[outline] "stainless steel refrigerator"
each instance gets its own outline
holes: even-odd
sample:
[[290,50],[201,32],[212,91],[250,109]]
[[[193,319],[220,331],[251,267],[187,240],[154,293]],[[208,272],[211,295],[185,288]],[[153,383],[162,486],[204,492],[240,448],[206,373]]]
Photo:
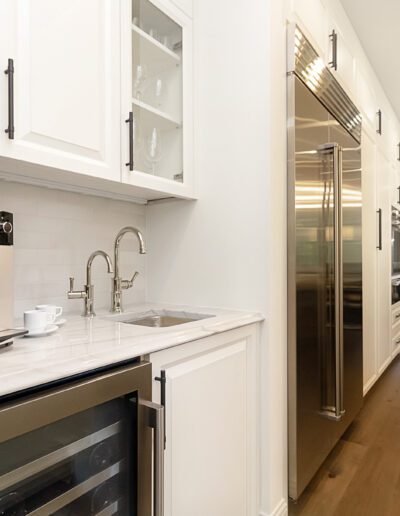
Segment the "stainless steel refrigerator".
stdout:
[[362,404],[362,252],[361,125],[361,115],[348,96],[299,28],[294,25],[288,29],[288,316],[289,442],[289,497],[297,499],[354,418]]

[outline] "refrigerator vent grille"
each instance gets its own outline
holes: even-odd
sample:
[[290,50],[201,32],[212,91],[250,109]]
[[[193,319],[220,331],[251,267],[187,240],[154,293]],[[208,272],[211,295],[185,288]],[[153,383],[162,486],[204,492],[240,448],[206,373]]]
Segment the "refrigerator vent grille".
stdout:
[[[299,79],[306,85],[340,123],[353,137],[359,143],[361,143],[361,130],[362,118],[361,114],[354,104],[327,67],[297,25],[294,28],[294,62],[292,68],[288,72],[294,72]],[[292,53],[292,48],[288,50]]]

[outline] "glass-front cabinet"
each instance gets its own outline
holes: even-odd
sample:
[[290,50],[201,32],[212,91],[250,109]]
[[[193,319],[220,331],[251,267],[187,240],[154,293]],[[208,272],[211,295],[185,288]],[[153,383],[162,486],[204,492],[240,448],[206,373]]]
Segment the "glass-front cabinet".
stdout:
[[122,149],[122,179],[124,183],[146,188],[163,193],[169,196],[194,197],[193,186],[193,148],[192,77],[192,21],[176,7],[165,0],[127,0],[123,3],[122,14],[122,115],[121,119]]

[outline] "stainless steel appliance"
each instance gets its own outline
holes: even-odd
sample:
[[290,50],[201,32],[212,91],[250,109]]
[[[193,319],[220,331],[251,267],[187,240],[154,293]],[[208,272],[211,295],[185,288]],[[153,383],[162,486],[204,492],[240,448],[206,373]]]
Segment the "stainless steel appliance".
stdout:
[[298,27],[290,26],[288,42],[288,301],[289,451],[289,494],[292,499],[297,499],[362,406],[362,256],[361,237],[362,207],[360,143],[361,139],[361,117],[359,112]]
[[392,206],[392,229],[391,233],[392,239],[392,277],[400,277],[400,211],[396,207]]
[[163,516],[163,474],[164,430],[163,407],[151,403],[151,364],[137,361],[117,366],[110,370],[93,372],[80,378],[71,379],[3,398],[0,407],[0,515],[44,515],[71,516],[108,515]]
[[392,223],[392,229],[391,233],[392,241],[392,264],[391,271],[392,275],[391,288],[392,295],[391,296],[391,300],[392,306],[396,304],[400,301],[400,210],[393,206],[392,207],[392,215],[391,219]]

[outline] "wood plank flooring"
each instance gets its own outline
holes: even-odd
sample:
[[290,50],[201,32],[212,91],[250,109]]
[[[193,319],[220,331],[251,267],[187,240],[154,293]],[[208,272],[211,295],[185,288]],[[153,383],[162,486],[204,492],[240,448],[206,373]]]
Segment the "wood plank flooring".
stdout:
[[289,516],[400,516],[400,356],[398,356],[366,396],[362,410],[331,453],[297,503],[289,503]]

